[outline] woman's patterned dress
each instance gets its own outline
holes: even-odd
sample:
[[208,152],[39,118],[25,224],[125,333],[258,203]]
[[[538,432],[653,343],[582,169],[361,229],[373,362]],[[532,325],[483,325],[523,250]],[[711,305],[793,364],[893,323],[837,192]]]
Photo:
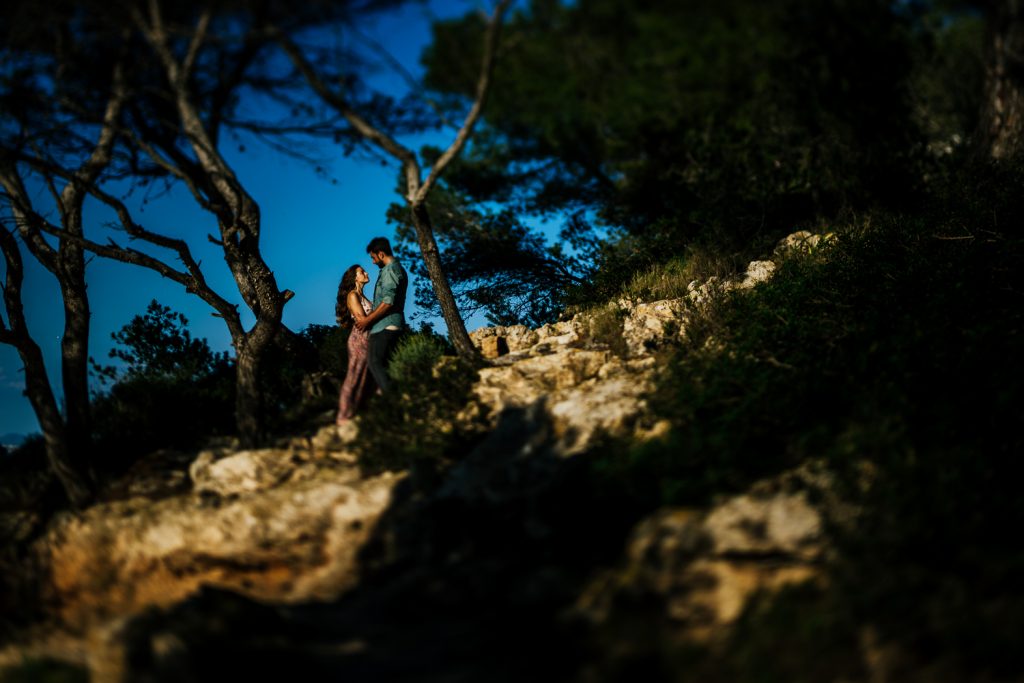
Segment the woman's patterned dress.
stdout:
[[[369,330],[361,330],[353,325],[348,340],[347,348],[348,352],[348,367],[340,395],[337,423],[340,424],[353,417],[356,412],[366,402],[376,386],[368,370],[368,360]],[[360,301],[365,314],[369,314],[372,309],[372,303],[364,296],[360,294]]]

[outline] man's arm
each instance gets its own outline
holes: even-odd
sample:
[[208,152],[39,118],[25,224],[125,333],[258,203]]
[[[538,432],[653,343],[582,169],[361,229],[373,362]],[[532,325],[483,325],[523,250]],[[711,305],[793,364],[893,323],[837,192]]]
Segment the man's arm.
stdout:
[[398,279],[396,274],[392,269],[386,268],[381,273],[379,285],[380,289],[380,297],[381,303],[364,319],[356,323],[357,327],[362,330],[368,329],[379,320],[388,314],[394,304],[398,283]]
[[357,328],[361,330],[369,329],[379,320],[388,314],[393,307],[392,303],[380,303],[378,307],[369,314],[354,323]]

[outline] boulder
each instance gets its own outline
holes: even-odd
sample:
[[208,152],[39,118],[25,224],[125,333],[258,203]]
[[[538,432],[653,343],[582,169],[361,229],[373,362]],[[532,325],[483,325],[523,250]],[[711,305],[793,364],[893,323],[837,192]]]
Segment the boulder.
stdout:
[[683,327],[687,311],[687,301],[683,299],[671,299],[653,302],[637,304],[629,308],[623,322],[623,335],[630,356],[637,357],[647,353],[668,341],[677,339]]
[[785,586],[825,579],[820,566],[828,549],[824,534],[823,511],[809,501],[810,478],[797,470],[754,485],[747,493],[729,498],[707,510],[662,508],[638,524],[631,534],[623,565],[597,578],[583,594],[577,606],[581,614],[596,623],[608,623],[617,619],[617,606],[626,603],[658,606],[651,619],[669,619],[681,639],[699,642],[725,637],[752,597],[760,593],[776,591]]
[[[350,470],[322,470],[315,479],[293,481],[234,498],[178,496],[155,502],[137,499],[93,506],[81,514],[61,516],[35,548],[49,574],[46,599],[58,607],[61,620],[75,628],[133,613],[150,606],[165,606],[179,601],[205,585],[227,588],[264,601],[293,602],[333,598],[357,582],[360,571],[357,556],[382,512],[389,506],[394,488],[404,475],[391,473],[361,480]],[[251,481],[246,474],[238,482]]]
[[504,339],[509,352],[513,353],[526,350],[535,345],[540,340],[537,332],[523,325],[513,325],[511,326],[485,327],[470,333],[470,338],[478,348],[482,348],[484,341],[493,337],[500,337]]
[[214,450],[202,451],[188,469],[195,493],[214,494],[222,496],[245,494],[272,488],[290,479],[310,478],[315,472],[315,467],[306,467],[308,459],[296,451],[277,449],[255,449],[224,453]]
[[746,271],[736,286],[741,289],[749,289],[770,279],[775,272],[776,266],[774,262],[770,261],[751,261]]
[[485,359],[493,359],[509,353],[509,346],[505,337],[494,335],[482,339],[480,344],[481,354]]
[[774,261],[780,262],[796,253],[808,253],[816,249],[822,242],[831,238],[831,233],[824,235],[816,234],[806,230],[801,230],[788,235],[779,241],[774,249],[772,257]]

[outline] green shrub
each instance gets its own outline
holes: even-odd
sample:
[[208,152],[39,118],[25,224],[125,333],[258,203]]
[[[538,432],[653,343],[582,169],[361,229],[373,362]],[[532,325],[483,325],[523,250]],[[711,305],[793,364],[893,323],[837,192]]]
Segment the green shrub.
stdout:
[[360,436],[356,444],[363,469],[368,473],[407,468],[417,462],[443,463],[452,457],[458,446],[473,436],[464,432],[455,423],[457,414],[466,406],[477,372],[473,365],[454,356],[443,339],[429,331],[410,334],[400,341],[391,359],[388,370],[395,384],[388,394],[375,397],[364,415],[360,419]]
[[414,333],[407,336],[399,342],[390,360],[388,367],[388,374],[398,385],[407,387],[420,386],[429,386],[432,378],[434,366],[439,362],[446,352],[446,345],[443,339],[433,334]]

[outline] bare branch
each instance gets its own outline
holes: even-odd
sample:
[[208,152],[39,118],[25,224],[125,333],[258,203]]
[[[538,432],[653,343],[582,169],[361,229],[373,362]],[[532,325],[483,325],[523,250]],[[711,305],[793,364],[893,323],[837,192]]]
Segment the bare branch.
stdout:
[[167,71],[173,86],[177,86],[181,68],[175,59],[168,44],[166,29],[164,25],[159,0],[149,0],[148,4],[150,24],[147,24],[138,7],[132,5],[131,12],[134,22],[146,40],[154,50]]
[[0,342],[13,345],[17,342],[16,331],[25,329],[21,296],[21,286],[23,278],[23,265],[16,241],[12,233],[4,226],[0,226],[0,247],[3,251],[6,263],[6,275],[3,290],[3,296],[10,326],[5,326],[0,318]]
[[133,131],[129,130],[120,131],[138,148],[142,151],[161,168],[184,183],[193,197],[202,208],[212,213],[217,214],[216,207],[208,200],[206,196],[199,188],[194,178],[183,170],[180,165],[169,161],[152,146]]
[[[61,194],[57,189],[53,179],[52,175],[44,171],[40,171],[45,185],[59,212],[62,224],[66,221],[67,215],[67,207],[64,202]],[[43,158],[43,154],[36,141],[30,140],[29,145],[38,158]],[[27,193],[23,193],[25,200],[25,205],[30,205]],[[16,168],[13,172],[17,173]]]
[[504,14],[512,0],[501,0],[496,7],[488,25],[484,43],[484,51],[476,89],[475,100],[452,144],[434,163],[426,180],[415,194],[415,203],[424,201],[433,185],[450,162],[461,152],[482,112],[489,89],[494,66],[496,49]]
[[39,234],[39,227],[47,222],[33,208],[23,181],[15,165],[15,161],[11,161],[0,166],[0,183],[3,187],[14,218],[15,224],[27,247],[46,269],[55,274],[57,267],[57,251]]
[[408,149],[383,132],[379,130],[367,121],[355,111],[341,94],[334,91],[323,81],[295,43],[276,29],[272,29],[279,43],[293,63],[316,93],[328,104],[341,113],[352,127],[361,135],[401,162],[406,176],[408,191],[412,194],[420,187],[420,170],[415,155]]
[[181,68],[180,79],[187,80],[195,63],[199,50],[205,38],[212,17],[212,13],[208,7],[201,14]]
[[64,207],[75,205],[79,199],[82,185],[92,184],[103,170],[110,164],[114,142],[117,136],[117,123],[127,96],[122,65],[119,61],[114,68],[111,91],[104,113],[99,137],[90,156],[76,172],[73,179],[65,187],[61,195]]
[[119,245],[111,238],[105,246],[79,235],[75,235],[48,225],[42,230],[69,241],[99,256],[149,269],[184,286],[187,292],[195,294],[208,303],[225,320],[233,339],[245,334],[235,305],[220,296],[209,286],[185,242],[149,231],[136,224],[130,219],[120,215],[123,205],[116,208],[123,225],[130,238],[137,239],[174,251],[185,266],[185,270],[178,270],[158,258],[144,252]]
[[352,31],[355,35],[372,49],[387,62],[397,74],[406,82],[407,86],[429,106],[434,110],[442,124],[457,131],[457,126],[450,121],[436,99],[428,96],[424,91],[422,83],[417,80],[406,67],[381,44],[368,35],[353,27]]

